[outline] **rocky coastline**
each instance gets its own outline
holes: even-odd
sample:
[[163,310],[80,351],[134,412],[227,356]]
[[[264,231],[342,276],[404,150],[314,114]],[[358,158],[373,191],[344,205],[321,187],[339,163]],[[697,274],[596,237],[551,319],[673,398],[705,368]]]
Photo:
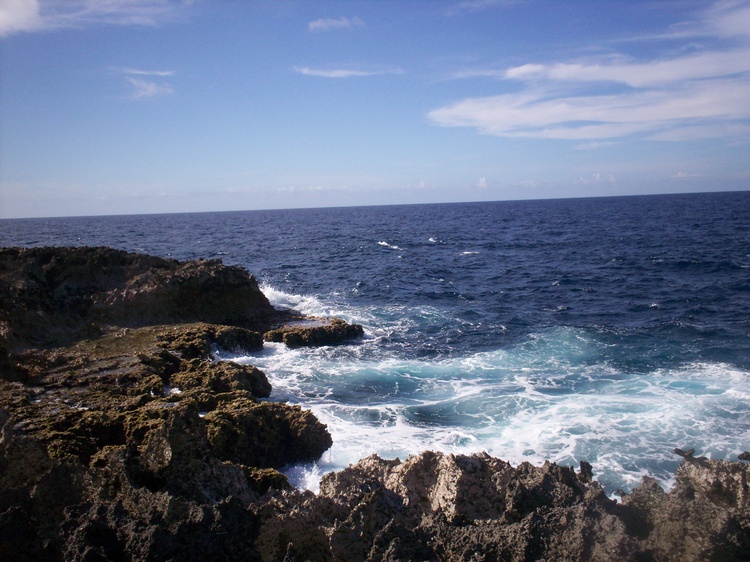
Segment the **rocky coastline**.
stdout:
[[0,559],[5,560],[478,560],[750,560],[750,472],[746,463],[708,460],[686,450],[669,493],[649,478],[619,501],[610,500],[593,477],[594,467],[583,461],[577,470],[552,463],[512,465],[484,454],[465,456],[425,452],[402,461],[368,457],[342,471],[323,476],[319,494],[294,490],[280,470],[292,463],[316,460],[332,445],[331,435],[309,410],[269,400],[272,389],[264,373],[251,366],[215,360],[214,349],[255,351],[271,340],[291,346],[343,344],[362,335],[362,327],[336,319],[305,318],[293,312],[275,310],[248,271],[212,260],[182,262],[105,248],[0,248]]

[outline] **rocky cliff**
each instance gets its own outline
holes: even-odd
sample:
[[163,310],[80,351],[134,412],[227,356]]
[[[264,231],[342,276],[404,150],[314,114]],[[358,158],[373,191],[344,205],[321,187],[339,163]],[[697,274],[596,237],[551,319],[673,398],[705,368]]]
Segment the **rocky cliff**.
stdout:
[[370,457],[338,473],[324,476],[319,495],[291,489],[280,469],[292,463],[317,459],[332,443],[327,430],[311,413],[298,407],[267,400],[272,390],[264,373],[251,366],[215,360],[212,349],[258,350],[265,338],[293,345],[322,345],[361,335],[361,328],[334,320],[306,319],[273,309],[247,271],[208,261],[180,262],[100,248],[0,249],[0,560],[645,560],[750,560],[750,476],[746,463],[705,460],[684,452],[674,489],[667,493],[649,479],[618,503],[607,497],[592,476],[592,466],[582,462],[579,471],[553,464],[514,466],[486,455],[454,456],[427,452],[401,461]]

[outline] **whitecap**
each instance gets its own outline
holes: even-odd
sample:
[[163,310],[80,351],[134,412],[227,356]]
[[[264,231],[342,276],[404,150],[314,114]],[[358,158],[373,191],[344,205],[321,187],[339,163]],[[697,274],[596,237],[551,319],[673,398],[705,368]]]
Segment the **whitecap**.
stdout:
[[292,309],[306,315],[313,316],[328,316],[332,315],[330,309],[320,300],[313,296],[285,292],[263,283],[260,288],[263,293],[274,307],[284,309]]

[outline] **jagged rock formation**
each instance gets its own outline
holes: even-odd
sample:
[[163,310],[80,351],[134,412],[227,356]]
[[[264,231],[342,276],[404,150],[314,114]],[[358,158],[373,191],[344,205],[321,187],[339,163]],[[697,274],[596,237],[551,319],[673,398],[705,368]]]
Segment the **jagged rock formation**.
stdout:
[[[0,560],[261,560],[265,561],[340,560],[640,560],[647,561],[750,560],[750,476],[747,463],[706,460],[688,449],[669,494],[649,479],[618,503],[608,498],[592,478],[592,467],[583,461],[579,472],[550,463],[537,467],[524,463],[516,467],[487,455],[457,456],[426,452],[403,461],[369,457],[343,471],[323,477],[320,494],[293,490],[279,469],[290,463],[315,460],[332,444],[330,434],[312,414],[296,406],[266,401],[272,390],[265,374],[252,366],[214,360],[214,346],[236,351],[261,349],[264,337],[294,345],[328,344],[361,334],[361,329],[336,320],[307,319],[273,310],[248,272],[216,262],[177,262],[100,248],[55,249],[0,249]],[[298,323],[279,330],[278,323],[292,319]]]
[[519,562],[533,560],[656,561],[750,560],[750,472],[746,464],[688,458],[678,470],[676,487],[668,494],[649,478],[619,504],[606,496],[597,482],[590,480],[589,466],[583,463],[581,473],[549,462],[538,468],[525,462],[516,467],[488,455],[458,456],[427,452],[402,461],[369,457],[341,472],[324,476],[319,495],[286,493],[251,507],[258,515],[259,528],[256,546],[263,560],[443,560],[503,560]]

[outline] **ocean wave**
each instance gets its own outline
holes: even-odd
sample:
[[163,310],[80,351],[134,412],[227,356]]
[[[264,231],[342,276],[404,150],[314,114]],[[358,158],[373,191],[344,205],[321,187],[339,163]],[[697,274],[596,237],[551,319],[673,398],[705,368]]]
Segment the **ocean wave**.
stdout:
[[384,241],[379,241],[377,244],[384,247],[394,250],[402,250],[404,249],[396,245],[389,244],[388,242]]
[[374,453],[386,458],[403,457],[426,450],[469,454],[483,450],[516,464],[525,461],[540,463],[546,460],[573,465],[584,459],[592,463],[597,476],[608,491],[633,488],[646,473],[668,486],[679,459],[670,452],[675,447],[694,447],[703,454],[724,458],[739,454],[750,438],[750,419],[744,414],[750,387],[750,372],[724,363],[698,362],[634,373],[621,371],[599,355],[602,344],[588,330],[577,328],[556,328],[535,333],[511,347],[433,360],[388,356],[377,359],[373,349],[362,353],[362,346],[290,350],[279,344],[239,361],[252,363],[265,371],[275,390],[270,398],[292,401],[312,410],[329,428],[335,444],[317,464],[293,468],[295,484],[314,489],[321,473],[338,469]]

